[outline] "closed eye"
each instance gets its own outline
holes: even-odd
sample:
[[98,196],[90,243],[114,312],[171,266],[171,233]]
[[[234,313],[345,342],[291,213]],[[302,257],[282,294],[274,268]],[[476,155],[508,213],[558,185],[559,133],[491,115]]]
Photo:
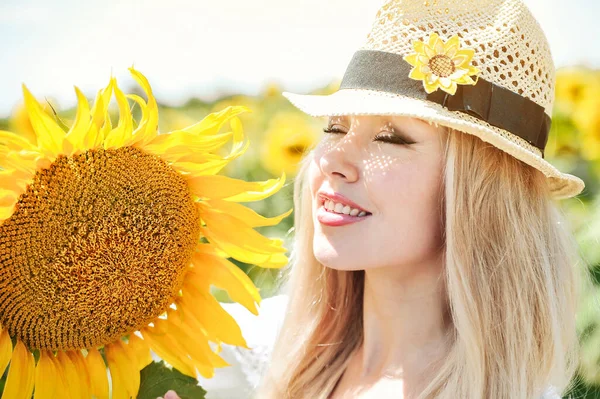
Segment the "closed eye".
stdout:
[[[383,132],[375,136],[374,141],[379,141],[387,143],[405,145],[413,144],[405,140],[400,136],[396,134],[388,132]],[[345,131],[335,126],[329,126],[325,128],[324,127],[323,132],[331,134],[346,134]]]
[[330,133],[345,134],[346,132],[334,126],[330,126],[325,128],[322,130],[326,133]]
[[395,134],[391,133],[386,133],[384,134],[379,134],[375,137],[375,141],[380,141],[395,144],[400,144],[404,145],[413,144],[406,141],[401,137]]

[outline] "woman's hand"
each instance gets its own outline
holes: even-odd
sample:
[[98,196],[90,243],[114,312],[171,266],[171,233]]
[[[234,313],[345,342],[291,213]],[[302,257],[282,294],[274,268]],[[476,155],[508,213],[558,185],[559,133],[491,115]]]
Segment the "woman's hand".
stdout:
[[175,391],[171,390],[170,390],[165,394],[164,398],[162,397],[156,398],[159,399],[181,399],[176,393]]

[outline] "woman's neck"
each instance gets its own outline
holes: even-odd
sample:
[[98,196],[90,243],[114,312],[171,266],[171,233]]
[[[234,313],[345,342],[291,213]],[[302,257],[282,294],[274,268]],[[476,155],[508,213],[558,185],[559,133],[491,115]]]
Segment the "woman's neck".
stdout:
[[431,378],[431,373],[438,361],[444,358],[450,346],[450,333],[451,321],[449,316],[441,261],[420,265],[418,273],[411,275],[403,275],[399,269],[379,269],[365,270],[365,280],[363,306],[363,340],[349,361],[346,371],[339,385],[346,385],[340,389],[357,392],[361,389],[351,389],[351,385],[369,390],[379,384],[379,390],[382,384],[402,390],[407,397],[412,397],[412,393],[420,391]]

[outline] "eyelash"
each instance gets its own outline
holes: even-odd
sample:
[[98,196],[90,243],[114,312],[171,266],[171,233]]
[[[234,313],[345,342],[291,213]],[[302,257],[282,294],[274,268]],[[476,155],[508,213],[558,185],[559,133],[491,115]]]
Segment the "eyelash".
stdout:
[[[394,144],[405,145],[412,144],[407,142],[400,137],[396,135],[389,133],[391,134],[379,136],[381,135],[376,136],[376,140],[384,142]],[[338,134],[345,134],[346,132],[335,127],[330,126],[323,129],[323,133]]]

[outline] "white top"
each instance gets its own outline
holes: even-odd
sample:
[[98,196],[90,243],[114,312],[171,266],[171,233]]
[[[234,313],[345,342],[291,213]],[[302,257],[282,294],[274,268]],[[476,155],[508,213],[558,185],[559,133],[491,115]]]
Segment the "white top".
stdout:
[[[266,370],[273,345],[283,320],[283,316],[288,302],[288,295],[278,295],[261,301],[259,316],[255,316],[242,306],[236,303],[222,303],[223,308],[232,315],[240,326],[250,350],[230,345],[223,345],[220,355],[232,366],[228,367],[215,369],[215,375],[212,379],[199,378],[200,385],[207,391],[206,399],[244,399],[251,398],[263,374]],[[550,386],[540,399],[562,399],[554,387]]]
[[268,365],[269,357],[278,332],[281,326],[288,301],[288,295],[279,295],[262,300],[259,309],[259,316],[255,316],[238,303],[222,303],[223,308],[232,315],[240,326],[244,337],[250,350],[235,346],[222,345],[222,352],[218,354],[232,366],[228,367],[215,369],[215,375],[212,379],[199,378],[200,384],[207,392],[206,399],[246,399],[251,397]]

